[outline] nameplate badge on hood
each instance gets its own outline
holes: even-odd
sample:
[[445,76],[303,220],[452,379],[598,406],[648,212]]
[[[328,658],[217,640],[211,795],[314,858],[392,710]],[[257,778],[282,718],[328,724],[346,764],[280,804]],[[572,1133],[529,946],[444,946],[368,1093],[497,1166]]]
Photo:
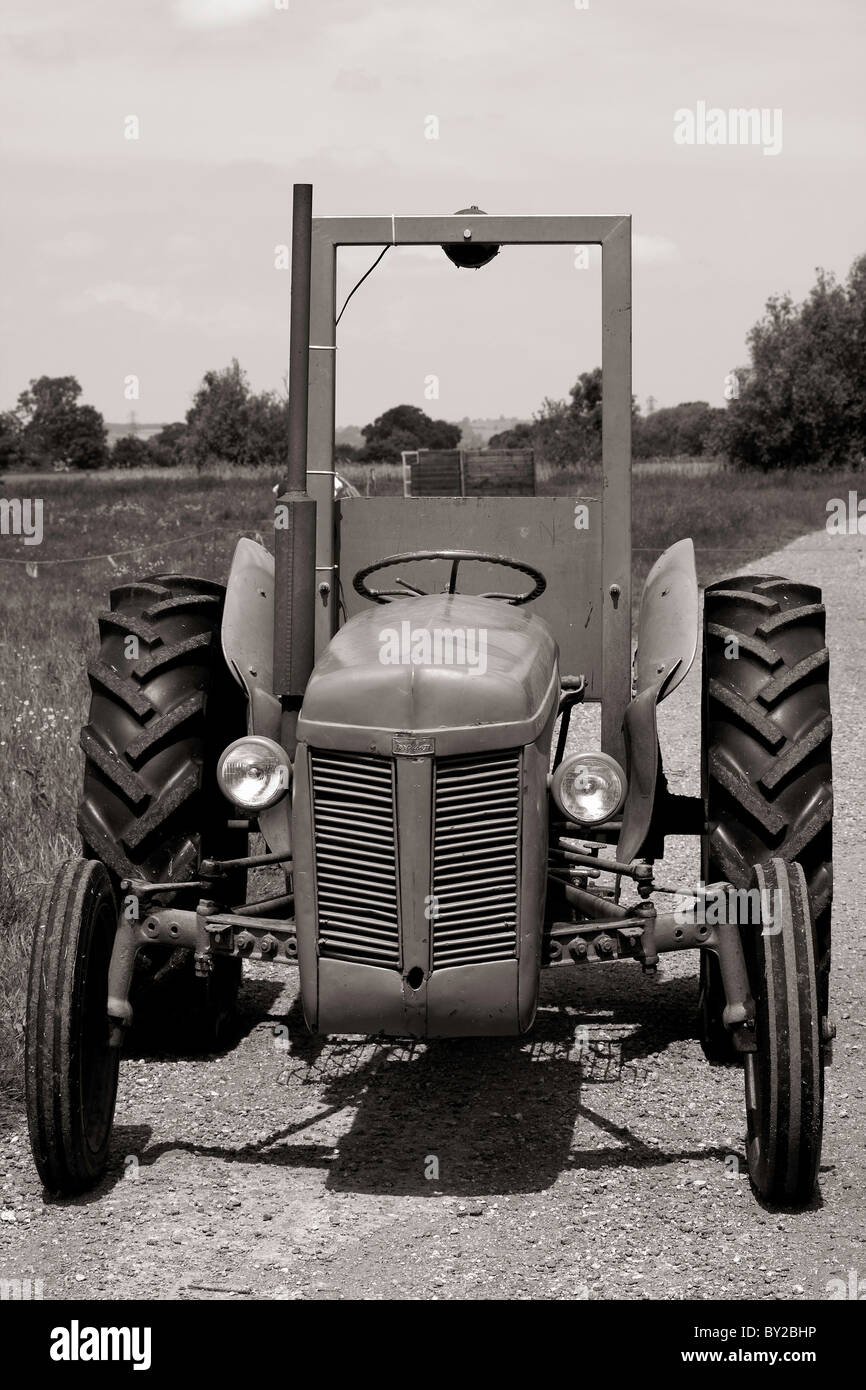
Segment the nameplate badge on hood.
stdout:
[[433,738],[414,737],[405,735],[395,735],[392,740],[392,753],[396,756],[408,756],[412,757],[431,756],[435,753],[435,742]]

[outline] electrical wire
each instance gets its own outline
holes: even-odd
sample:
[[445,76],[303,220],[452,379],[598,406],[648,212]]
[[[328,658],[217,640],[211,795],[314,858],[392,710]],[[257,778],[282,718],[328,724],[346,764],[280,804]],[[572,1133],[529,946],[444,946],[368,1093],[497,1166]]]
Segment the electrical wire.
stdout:
[[345,300],[336,320],[335,327],[338,325],[349,302],[357,290],[366,279],[378,265],[387,251],[390,249],[390,245],[385,245],[377,258],[355,285],[349,293]]
[[38,556],[27,558],[0,558],[0,564],[34,566],[38,568],[68,564],[89,563],[104,560],[112,561],[120,557],[181,543],[187,543],[191,540],[223,533],[246,534],[243,529],[236,526],[226,526],[207,529],[171,538],[166,538],[148,543],[109,552],[78,556],[50,558],[44,559]]

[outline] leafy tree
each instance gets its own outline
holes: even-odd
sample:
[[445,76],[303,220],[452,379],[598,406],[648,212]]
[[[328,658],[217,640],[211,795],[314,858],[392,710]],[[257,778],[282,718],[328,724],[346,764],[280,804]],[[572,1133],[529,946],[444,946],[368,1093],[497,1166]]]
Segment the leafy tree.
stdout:
[[565,468],[583,456],[585,452],[585,440],[582,430],[578,427],[567,402],[546,397],[533,417],[533,445],[536,450],[538,460],[559,468]]
[[156,467],[167,468],[178,466],[184,462],[186,457],[186,424],[182,422],[174,422],[165,426],[156,434],[149,439],[146,444],[151,464]]
[[108,462],[108,453],[106,441],[106,431],[102,415],[93,406],[84,405],[76,408],[67,433],[65,449],[61,451],[60,460],[70,468],[84,470],[92,470],[104,467]]
[[442,420],[433,420],[418,407],[411,405],[401,405],[392,408],[362,429],[365,445],[358,457],[362,462],[399,462],[401,451],[424,448],[439,449],[458,448],[461,436],[461,426]]
[[25,467],[26,463],[21,436],[21,427],[20,422],[14,412],[2,412],[0,416],[0,473]]
[[249,455],[249,385],[246,375],[235,358],[224,370],[211,370],[206,372],[186,416],[186,451],[189,459],[200,469],[210,458],[236,465],[247,463]]
[[115,442],[111,451],[110,461],[112,467],[123,469],[146,467],[153,466],[154,457],[148,442],[134,435],[119,437]]
[[[602,450],[602,370],[599,366],[581,375],[571,389],[567,400],[545,399],[531,422],[523,422],[492,437],[490,447],[534,447],[539,461],[558,468],[599,462]],[[637,457],[686,454],[695,455],[710,451],[710,442],[724,413],[703,402],[688,403],[652,412],[645,417],[640,415],[637,399],[632,397],[633,454]]]
[[[186,426],[170,426],[173,431],[183,431],[183,456],[200,468],[210,459],[219,460],[234,465],[281,467],[285,464],[288,432],[288,403],[272,393],[252,394],[246,374],[234,358],[228,368],[206,372],[186,417]],[[180,435],[158,440],[157,452],[176,450],[180,442]]]
[[598,457],[601,443],[602,419],[602,369],[597,367],[588,372],[582,373],[570,391],[571,404],[570,409],[575,420],[584,431],[593,451],[590,457]]
[[488,442],[488,447],[492,449],[534,448],[534,427],[532,422],[520,421],[511,428],[492,435]]
[[288,402],[268,392],[249,396],[247,404],[247,460],[250,464],[270,468],[284,468],[287,461],[288,418]]
[[637,458],[696,456],[712,452],[718,420],[724,418],[725,412],[704,402],[690,402],[655,410],[646,416],[639,416],[633,423],[633,454]]
[[770,469],[789,466],[859,466],[866,458],[866,253],[855,261],[844,284],[839,284],[833,275],[819,269],[816,282],[803,303],[796,306],[788,294],[770,297],[764,315],[747,336],[751,365],[737,370],[738,393],[726,409],[723,439],[728,456],[740,465]]
[[556,467],[563,468],[578,463],[596,462],[601,458],[602,436],[602,372],[600,366],[582,374],[569,392],[569,401],[559,401],[546,398],[533,419],[533,440],[539,459]]
[[51,378],[44,376],[30,381],[29,388],[18,397],[16,413],[21,425],[21,442],[26,460],[33,467],[59,465],[81,469],[100,468],[107,462],[106,434],[102,415],[93,406],[77,404],[82,389],[74,376]]

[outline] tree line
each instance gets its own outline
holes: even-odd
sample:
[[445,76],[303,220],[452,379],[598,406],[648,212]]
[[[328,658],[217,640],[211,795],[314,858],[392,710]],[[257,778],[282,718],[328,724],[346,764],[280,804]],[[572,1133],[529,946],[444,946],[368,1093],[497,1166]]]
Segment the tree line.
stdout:
[[[726,406],[713,408],[706,402],[690,402],[642,413],[634,400],[632,408],[632,450],[635,458],[713,455],[723,457],[738,466],[768,470],[785,467],[861,467],[866,461],[866,254],[856,259],[844,283],[822,269],[804,302],[796,305],[789,295],[770,297],[763,315],[746,336],[750,362],[729,372],[725,384]],[[531,420],[491,438],[490,446],[535,448],[537,457],[555,466],[599,460],[601,453],[601,368],[582,374],[564,401],[546,399]]]
[[[789,295],[773,295],[746,338],[750,362],[728,374],[723,408],[701,401],[642,411],[635,400],[631,409],[634,457],[722,455],[738,466],[769,470],[781,467],[860,467],[866,459],[866,253],[855,260],[844,283],[822,269],[804,302],[796,305]],[[193,466],[204,469],[213,462],[281,469],[285,463],[288,405],[285,393],[254,393],[235,358],[227,368],[206,372],[183,421],[167,425],[147,441],[132,434],[118,438],[109,449],[103,416],[92,406],[80,403],[81,388],[74,376],[32,379],[12,410],[0,414],[0,470],[54,468],[80,469]],[[601,453],[601,368],[582,373],[565,400],[545,399],[532,418],[490,438],[491,447],[533,447],[538,461],[557,467],[599,460]],[[393,407],[362,428],[363,447],[339,446],[337,458],[365,463],[398,462],[403,449],[452,449],[460,444],[461,427],[406,404]]]
[[[580,375],[565,401],[546,398],[532,419],[491,437],[490,447],[516,448],[532,447],[539,461],[562,469],[576,463],[594,463],[601,459],[602,421],[602,373],[600,367]],[[726,411],[703,402],[691,402],[642,413],[634,397],[632,403],[632,455],[638,459],[722,454],[722,432]]]
[[133,434],[121,436],[109,448],[104,419],[92,406],[77,403],[82,390],[75,377],[38,378],[19,396],[15,409],[0,416],[0,469],[25,468],[81,469],[195,466],[202,469],[215,462],[238,466],[249,464],[279,468],[285,461],[287,426],[287,400],[272,393],[253,393],[237,359],[225,369],[206,372],[183,422],[169,423],[147,441]]

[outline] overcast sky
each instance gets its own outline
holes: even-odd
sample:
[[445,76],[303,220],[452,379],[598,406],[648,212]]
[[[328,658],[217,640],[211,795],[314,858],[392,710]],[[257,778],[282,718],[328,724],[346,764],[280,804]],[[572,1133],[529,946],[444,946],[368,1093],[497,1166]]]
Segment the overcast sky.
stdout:
[[[725,373],[746,358],[745,335],[771,292],[805,295],[820,264],[842,276],[866,244],[864,193],[866,9],[860,0],[594,0],[583,10],[571,0],[194,0],[2,0],[2,347],[0,406],[8,408],[31,376],[73,374],[108,420],[181,418],[204,371],[238,357],[256,389],[279,389],[287,357],[289,274],[274,267],[274,247],[289,240],[292,181],[311,181],[319,215],[450,213],[473,202],[495,213],[632,213],[635,239],[634,332],[635,392],[665,405],[698,398],[722,405]],[[578,270],[572,248],[508,249],[484,271],[458,273],[439,252],[391,251],[353,300],[339,329],[338,424],[363,424],[394,403],[413,402],[444,418],[531,414],[545,396],[564,396],[577,375],[600,362],[598,266]],[[677,144],[674,112],[751,107],[782,111],[781,151],[766,155],[761,145]],[[341,286],[345,293],[376,253],[341,253]],[[140,400],[124,399],[124,379],[139,377]],[[425,399],[425,378],[439,377],[439,400]],[[139,139],[125,139],[131,115],[139,122]]]

